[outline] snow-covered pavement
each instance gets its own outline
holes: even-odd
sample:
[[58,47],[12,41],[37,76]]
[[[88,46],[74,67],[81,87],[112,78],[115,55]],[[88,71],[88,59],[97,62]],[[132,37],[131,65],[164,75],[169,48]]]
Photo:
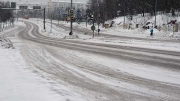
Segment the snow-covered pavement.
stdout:
[[[169,37],[169,34],[163,35],[163,32],[160,32],[156,30],[155,35],[152,37],[149,36],[149,30],[141,32],[142,31],[136,30],[124,30],[120,28],[118,28],[112,27],[114,28],[106,29],[102,29],[104,33],[111,35],[123,36],[127,36],[131,38],[130,39],[116,38],[106,38],[101,36],[97,36],[94,38],[92,38],[91,34],[85,35],[83,34],[85,33],[74,31],[75,36],[76,35],[78,35],[79,39],[73,39],[76,40],[84,42],[100,43],[107,44],[118,45],[134,47],[146,48],[151,49],[166,50],[171,51],[175,51],[179,52],[180,50],[180,39],[179,41],[180,34],[179,32],[177,33],[178,37]],[[27,20],[36,24],[41,28],[40,32],[43,32],[42,34],[49,37],[58,38],[63,38],[66,36],[68,36],[69,30],[70,29],[63,29],[63,28],[52,25],[53,29],[52,28],[52,33],[50,33],[51,26],[50,23],[48,23],[46,25],[46,32],[45,32],[42,31],[43,27],[42,18],[39,22],[38,24],[36,21],[36,19]],[[89,24],[87,28],[85,27],[85,23],[79,24],[74,23],[75,28],[84,29],[89,29],[90,27],[90,25]],[[59,23],[63,25],[65,26],[69,26],[69,23],[63,22],[63,21]],[[58,23],[56,20],[53,20],[53,23]],[[145,40],[140,40],[135,38],[142,38]],[[151,40],[146,40],[146,39],[150,39]],[[48,22],[48,20],[46,21]],[[134,38],[136,39],[133,39]]]
[[[16,37],[11,37],[13,36],[9,37],[13,42],[15,46],[15,49],[9,48],[7,48],[0,46],[0,95],[0,101],[73,101],[71,100],[78,101],[86,101],[85,99],[68,88],[67,87],[47,78],[44,78],[41,74],[40,76],[40,72],[43,72],[35,68],[30,64],[29,65],[22,56],[22,51],[20,51],[20,47],[23,43]],[[12,31],[14,29],[8,29]],[[5,43],[1,42],[1,45]]]
[[[4,47],[0,47],[0,75],[1,73],[0,80],[0,100],[5,101],[122,101],[151,101],[149,100],[158,101],[164,100],[177,101],[180,99],[179,95],[180,93],[180,72],[178,68],[163,68],[163,65],[154,65],[149,63],[154,62],[165,64],[169,58],[173,63],[169,66],[174,66],[179,65],[178,61],[180,60],[178,52],[179,52],[180,46],[174,43],[146,42],[140,42],[136,40],[126,40],[124,41],[116,39],[115,40],[99,38],[93,39],[91,37],[76,33],[81,39],[62,39],[66,36],[68,31],[55,26],[51,33],[44,33],[41,28],[39,30],[40,34],[53,37],[59,37],[59,40],[55,40],[40,36],[35,25],[31,23],[22,23],[18,22],[17,27],[18,31],[16,31],[8,37],[12,42],[15,49],[4,49]],[[158,54],[160,50],[165,50],[163,54]],[[108,47],[112,45],[117,45],[116,48]],[[151,52],[147,50],[153,49],[158,51]],[[175,53],[168,53],[168,51],[177,52],[177,57]],[[133,59],[126,58],[130,55]],[[131,60],[138,58],[135,62]],[[122,46],[122,49],[118,49],[119,46]],[[145,48],[139,51],[138,51],[139,48]],[[50,29],[49,24],[46,29]],[[151,62],[146,64],[146,60]],[[135,51],[130,49],[134,47]],[[140,58],[140,62],[136,61]],[[154,58],[154,60],[147,60]],[[42,26],[40,22],[39,26]],[[86,49],[82,48],[86,47]]]

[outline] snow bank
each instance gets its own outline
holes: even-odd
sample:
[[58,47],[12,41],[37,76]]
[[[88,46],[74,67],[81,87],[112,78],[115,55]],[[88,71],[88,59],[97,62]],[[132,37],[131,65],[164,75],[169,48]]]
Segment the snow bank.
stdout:
[[6,48],[10,48],[14,49],[13,42],[12,44],[11,40],[4,38],[0,37],[0,43],[2,47]]
[[32,68],[31,66],[26,64],[23,58],[22,58],[19,50],[9,50],[0,48],[0,75],[1,73],[0,80],[0,85],[1,83],[0,90],[0,97],[1,101],[87,101],[85,100],[84,100],[74,93],[75,94],[70,94],[74,91],[69,91],[69,89],[65,86],[58,84],[55,82],[51,80],[47,80],[43,78],[39,75],[38,76],[37,71],[33,71],[31,70]]
[[64,39],[79,39],[78,35],[74,34],[73,35],[65,36]]

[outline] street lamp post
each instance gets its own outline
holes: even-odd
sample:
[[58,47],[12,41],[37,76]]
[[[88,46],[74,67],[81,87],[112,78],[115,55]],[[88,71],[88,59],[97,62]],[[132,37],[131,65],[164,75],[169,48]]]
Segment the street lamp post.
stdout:
[[38,14],[39,10],[37,8],[37,24],[38,22]]
[[125,27],[125,15],[126,17],[125,12],[126,12],[125,9],[125,0],[124,1],[124,17],[123,28]]
[[23,7],[22,13],[22,23],[23,21],[23,17],[24,13],[23,12],[24,12],[24,8]]
[[45,26],[45,6],[44,9],[44,31],[46,29]]
[[59,23],[60,13],[60,2],[58,0],[58,25],[59,27]]
[[99,4],[98,0],[97,0],[97,4],[98,16],[98,34],[99,36],[100,28],[99,30],[100,19],[99,8]]
[[[72,29],[72,24],[73,22],[71,18],[70,28],[70,32],[69,35],[72,35],[73,34]],[[71,11],[73,9],[72,4],[73,1],[71,0]],[[71,14],[71,16],[72,16],[72,15]]]
[[50,33],[52,33],[52,12],[51,15],[51,28]]
[[154,25],[156,28],[156,16],[157,4],[157,0],[155,2],[155,25]]

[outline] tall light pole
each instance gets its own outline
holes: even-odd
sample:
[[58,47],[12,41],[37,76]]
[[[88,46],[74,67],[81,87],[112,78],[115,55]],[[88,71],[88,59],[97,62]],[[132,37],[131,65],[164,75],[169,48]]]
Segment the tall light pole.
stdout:
[[[37,9],[37,15],[36,13],[37,20],[37,24],[38,22],[38,15],[39,9]],[[37,3],[36,5],[38,5]]]
[[99,26],[100,20],[99,7],[99,1],[97,0],[97,5],[98,15],[97,13],[98,17],[98,36],[100,31]]
[[156,16],[157,4],[157,0],[155,2],[155,23],[154,27],[156,27]]
[[59,0],[58,1],[58,27],[59,25],[59,21],[60,11],[60,7]]
[[60,9],[60,1],[58,1],[58,27],[59,25],[59,21],[60,19],[59,20],[61,12]]
[[52,33],[52,12],[50,16],[51,16],[51,28],[50,33]]
[[[52,33],[52,11],[53,11],[53,5],[51,0],[48,2],[48,16],[50,16],[50,21],[51,21],[51,29],[50,29],[50,33]],[[50,15],[49,15],[50,14]]]
[[125,12],[126,12],[125,9],[125,0],[124,1],[124,17],[123,28],[124,30],[125,24],[125,15],[126,17]]
[[44,31],[46,29],[45,24],[45,6],[44,9]]
[[[69,35],[72,35],[73,34],[72,30],[72,26],[73,20],[71,19],[70,27],[70,31]],[[73,7],[72,3],[72,0],[71,1],[71,10],[73,9],[72,5]],[[72,13],[71,16],[73,16]]]

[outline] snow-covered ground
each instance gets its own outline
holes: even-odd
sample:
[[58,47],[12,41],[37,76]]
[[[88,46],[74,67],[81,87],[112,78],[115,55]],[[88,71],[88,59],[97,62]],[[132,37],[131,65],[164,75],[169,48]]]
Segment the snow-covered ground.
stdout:
[[[9,37],[10,40],[12,40],[15,46],[15,50],[11,47],[6,47],[7,44],[12,42],[7,41],[5,41],[9,39],[0,38],[1,43],[0,44],[0,75],[1,73],[0,80],[0,100],[3,101],[73,101],[71,100],[78,101],[86,101],[83,97],[77,94],[67,87],[47,78],[45,78],[41,75],[39,75],[41,71],[35,68],[30,64],[27,64],[27,63],[22,56],[20,49],[20,45],[21,47],[22,43],[20,40],[13,36],[14,37]],[[4,34],[8,34],[7,32],[13,31],[15,29],[13,28],[2,33]],[[25,24],[19,22],[19,23],[16,25],[21,26]]]
[[[105,34],[114,35],[124,36],[141,38],[150,39],[157,39],[161,40],[165,39],[170,40],[175,40],[175,42],[169,42],[164,41],[164,42],[145,40],[127,39],[109,38],[99,37],[95,35],[95,39],[94,37],[93,39],[91,35],[85,35],[81,33],[81,34],[74,32],[74,35],[80,37],[77,39],[76,37],[76,40],[81,41],[98,43],[111,44],[127,46],[129,46],[153,49],[163,50],[176,51],[180,52],[180,43],[179,45],[180,39],[180,32],[178,32],[177,31],[176,36],[169,36],[174,32],[167,34],[161,31],[155,30],[155,33],[153,37],[152,38],[149,34],[149,30],[142,30],[139,28],[140,29],[131,30],[123,29],[116,26],[108,29],[102,28],[101,29]],[[39,21],[37,24],[37,20],[35,19],[31,19],[27,21],[30,21],[34,23],[39,25],[39,28],[41,28],[40,32],[44,35],[51,37],[60,38],[64,38],[64,37],[69,35],[69,30],[66,30],[58,27],[54,25],[52,25],[52,32],[50,31],[51,27],[50,23],[47,23],[46,26],[46,32],[43,32],[43,21],[39,19]],[[80,25],[76,23],[73,24],[73,25],[79,28],[90,29],[91,25],[88,25],[87,28],[86,27],[85,23],[81,23]],[[70,24],[63,21],[60,21],[60,24],[62,24],[66,26],[69,26]],[[124,19],[121,17],[114,20],[117,22],[119,22]],[[55,20],[53,20],[53,23],[59,23]],[[47,22],[49,21],[48,19]],[[161,20],[156,20],[159,21]],[[163,22],[162,20],[161,22]]]
[[[132,24],[131,28],[133,29],[127,29],[129,28],[124,29],[123,26],[124,17],[120,17],[113,20],[107,21],[108,25],[112,21],[116,22],[115,23],[112,27],[105,29],[107,28],[102,27],[102,25],[99,26],[100,32],[101,34],[105,34],[122,36],[135,37],[139,38],[156,39],[163,39],[176,40],[180,40],[180,32],[174,32],[174,35],[172,29],[172,24],[167,25],[171,20],[177,20],[178,25],[180,22],[180,17],[169,17],[165,15],[157,15],[156,18],[157,22],[157,26],[160,26],[162,30],[154,29],[154,34],[152,38],[150,35],[150,30],[152,25],[153,27],[155,18],[154,17],[146,16],[148,17],[143,17],[139,15],[138,16],[134,16],[134,20],[130,21],[126,18],[126,20],[125,20],[127,27],[130,23]],[[58,29],[62,31],[60,33],[57,29],[57,27],[53,27],[55,30],[51,32],[53,33],[49,33],[50,36],[61,37],[69,34],[69,30]],[[73,26],[80,28],[91,30],[91,27],[92,25],[87,24],[87,28],[85,22],[83,22],[79,24],[73,22]],[[150,26],[150,29],[148,29],[146,30],[141,27],[145,25],[146,25],[147,21],[151,23],[147,25]],[[70,26],[70,23],[65,22],[63,21],[59,21],[60,25]],[[40,25],[42,29],[43,27],[43,21],[44,20],[40,19],[38,21],[39,27]],[[48,32],[50,32],[50,26],[52,25],[45,23],[47,24],[46,27]],[[32,21],[37,24],[37,19],[30,19],[30,21]],[[96,28],[95,32],[97,32],[98,26],[99,25],[95,24]],[[58,21],[56,20],[51,21],[58,24]],[[137,23],[138,25],[139,23],[139,28],[135,28]],[[49,18],[46,22],[50,22]],[[78,34],[79,33],[74,32],[74,34]],[[180,26],[179,29],[180,31]],[[153,24],[151,24],[152,22]],[[165,25],[163,25],[164,23]],[[90,34],[92,34],[91,32]]]
[[[163,50],[180,52],[180,44],[175,42],[157,42],[134,40],[129,40],[113,39],[106,39],[102,37],[93,38],[90,36],[80,34],[76,32],[74,32],[74,34],[79,36],[79,39],[74,39],[74,40],[90,42],[97,43],[102,43],[116,45],[128,46],[145,48]],[[106,31],[106,34],[118,35],[121,34],[120,36],[138,37],[145,38],[149,37],[149,32],[148,31],[144,31],[139,33],[140,29],[132,30],[125,30],[116,26],[117,27],[109,28],[111,29],[106,29],[102,28],[105,33]],[[124,70],[120,70],[126,72],[127,72],[131,74],[136,75],[141,77],[147,75],[146,77],[149,79],[164,81],[169,80],[166,82],[171,82],[168,78],[166,80],[165,77],[157,78],[155,77],[159,75],[154,76],[150,76],[151,72],[150,74],[146,73],[146,71],[151,71],[155,73],[154,75],[157,74],[162,74],[162,72],[166,72],[166,70],[161,70],[157,71],[160,73],[156,73],[156,70],[157,69],[153,69],[154,71],[147,69],[149,70],[140,70],[141,72],[139,73],[137,73],[139,70],[140,68],[139,68],[137,72],[136,69],[132,68],[137,66],[132,66],[134,67],[127,68]],[[51,34],[50,31],[50,26],[52,26],[48,23],[46,27],[47,28],[46,32],[43,32],[42,34],[52,37],[61,38],[65,38],[63,37],[68,36],[69,30],[65,30],[57,27],[58,26],[53,25],[53,28]],[[107,63],[106,65],[112,67],[117,67],[117,65],[120,65],[120,64],[116,62],[117,63],[110,63],[101,59],[98,59],[98,57],[93,57],[89,58],[93,60],[90,61],[93,61],[102,60],[98,62]],[[176,40],[178,39],[174,37],[174,38],[165,36],[157,35],[156,34],[162,34],[160,31],[156,30],[155,29],[155,37],[150,37],[151,38],[162,39],[164,38],[172,40]],[[41,33],[42,32],[43,24],[41,23],[37,23],[36,20],[37,19],[30,19],[30,21],[34,23],[38,24],[41,29]],[[74,23],[73,25],[78,27],[81,28],[86,28],[86,27],[85,23],[78,24]],[[160,17],[160,16],[161,15],[157,16],[157,23],[163,23],[163,22]],[[123,21],[123,17],[121,17],[114,20],[114,21],[118,22],[122,22]],[[62,24],[66,26],[68,26],[71,24],[61,21],[60,20],[60,24]],[[155,18],[149,19],[151,18],[145,18],[148,21],[150,21],[154,19]],[[90,29],[91,26],[89,25],[88,24],[87,29]],[[53,23],[59,23],[55,20],[53,20]],[[177,72],[175,76],[179,77],[178,72]],[[80,56],[83,54],[79,52],[78,56]],[[171,79],[173,83],[174,82],[176,82],[176,80]],[[81,57],[85,57],[89,55],[87,55],[86,54]],[[139,21],[143,20],[144,18],[142,19],[139,18]],[[110,64],[116,64],[116,66],[112,65]],[[173,74],[174,76],[174,72],[169,74]],[[96,58],[97,60],[95,60],[93,59]],[[177,17],[176,20],[178,20],[179,21]],[[144,69],[145,68],[141,68],[142,69]],[[180,37],[179,35],[178,37]],[[106,60],[108,60],[107,58]],[[132,70],[136,70],[134,71]],[[172,75],[171,77],[173,77]]]
[[[165,31],[164,32],[163,27],[164,29],[163,24],[167,24],[166,18],[167,19],[168,19],[168,23],[169,22],[172,20],[177,20],[177,22],[180,22],[180,17],[178,18],[167,18],[166,17],[165,15],[163,16],[159,15],[155,18],[157,18],[157,25],[162,27],[160,31],[158,29],[154,29],[154,33],[153,37],[150,37],[150,30],[151,28],[146,30],[142,28],[147,22],[154,22],[155,17],[145,17],[145,23],[145,24],[141,22],[144,20],[144,18],[143,17],[137,18],[139,20],[133,19],[135,20],[129,21],[130,20],[126,19],[126,25],[128,26],[130,22],[132,25],[132,29],[127,29],[129,28],[123,29],[123,27],[122,26],[124,18],[123,17],[119,17],[119,18],[112,20],[116,22],[115,23],[113,27],[107,29],[103,28],[102,28],[101,24],[100,27],[101,33],[113,35],[125,36],[132,37],[144,38],[155,39],[173,39],[175,40],[180,39],[180,32],[175,32],[174,35],[172,31],[172,27],[173,26],[169,25],[169,31]],[[86,27],[85,23],[80,24],[80,25],[75,23],[74,25],[80,28],[90,29],[92,25],[88,25],[88,27]],[[135,28],[136,24],[139,24],[139,28]],[[96,33],[97,31],[98,26],[96,24]],[[149,26],[152,26],[150,23]],[[121,24],[118,23],[122,22],[121,23]],[[165,26],[168,27],[167,25]]]
[[[51,61],[57,61],[57,63],[66,65],[66,69],[72,70],[73,73],[78,76],[82,75],[87,78],[94,81],[107,85],[115,89],[122,87],[135,92],[137,91],[144,94],[149,93],[154,96],[169,97],[166,94],[143,87],[125,82],[119,82],[118,80],[103,76],[100,74],[93,75],[90,71],[86,72],[82,70],[76,68],[71,65],[64,63],[66,62],[61,61],[54,57],[45,50],[42,49],[37,45],[33,43],[29,43],[28,45],[21,40],[16,37],[17,31],[12,31],[18,27],[16,27],[0,33],[4,36],[9,33],[15,32],[8,38],[12,41],[5,41],[3,36],[2,39],[0,50],[0,100],[5,101],[87,101],[88,98],[81,95],[74,91],[74,89],[58,82],[55,80],[50,78],[49,74],[48,74],[37,68],[32,64],[27,61],[22,55],[23,53],[22,48],[30,51],[31,55],[36,55],[33,57],[37,59],[41,58],[48,59],[44,62],[50,62],[46,64],[51,64]],[[171,85],[179,87],[180,83],[180,78],[179,71],[168,70],[163,68],[153,67],[154,66],[145,65],[130,63],[124,60],[117,60],[113,58],[109,58],[101,56],[94,55],[70,50],[62,49],[59,53],[75,60],[84,60],[91,61],[93,65],[93,63],[100,63],[97,65],[102,65],[120,73],[130,74],[139,77],[151,80],[168,83]],[[85,35],[81,34],[75,32],[74,34],[78,35],[79,38],[73,40],[91,42],[118,45],[138,47],[149,48],[154,49],[165,50],[176,51],[180,52],[180,44],[172,42],[158,42],[131,40],[110,39],[106,39],[102,37],[92,38],[92,36]],[[102,28],[101,30],[103,33],[123,36],[149,38],[149,30],[145,31],[141,29],[129,30],[125,30],[117,26],[109,29]],[[38,24],[35,18],[28,21],[35,23],[40,27],[39,32],[46,36],[53,37],[63,38],[69,34],[69,30],[65,30],[57,27],[53,25],[52,31],[50,34],[50,24],[47,24],[46,28],[47,28],[46,32],[43,31],[43,27],[42,20],[39,19]],[[169,37],[169,35],[159,35],[159,31],[155,30],[155,34],[153,38],[159,39],[163,38],[172,40],[176,40],[180,37]],[[15,49],[11,48],[5,48],[5,44],[12,42]],[[80,25],[74,23],[74,25],[80,28],[86,28],[84,23]],[[18,26],[25,26],[24,23],[19,22],[15,24]],[[59,22],[64,25],[69,26],[69,23]],[[56,48],[50,47],[54,50],[59,50]],[[89,24],[87,29],[91,29]],[[180,58],[175,57],[167,57],[170,58]],[[118,68],[122,66],[124,68]],[[57,22],[58,21],[52,21]],[[52,59],[53,60],[47,60]]]
[[[76,98],[79,100],[77,101],[84,101],[80,99],[73,95],[69,95],[69,91],[70,92],[65,86],[59,85],[58,85],[55,83],[53,81],[44,79],[35,73],[36,71],[31,71],[30,68],[32,67],[26,64],[25,63],[18,50],[12,50],[4,49],[0,48],[0,75],[1,73],[0,80],[0,85],[1,83],[0,90],[0,100],[3,101],[67,101]],[[62,94],[59,94],[54,91],[53,90],[53,89],[57,89],[61,91]]]

